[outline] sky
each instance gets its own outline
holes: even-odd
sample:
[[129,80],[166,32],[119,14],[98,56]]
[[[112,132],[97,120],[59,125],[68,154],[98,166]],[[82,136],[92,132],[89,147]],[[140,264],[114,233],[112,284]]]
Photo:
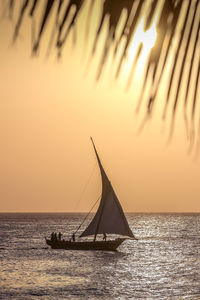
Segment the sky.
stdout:
[[[83,12],[77,25],[77,44],[73,46],[73,37],[70,33],[61,61],[57,61],[54,51],[47,60],[45,46],[48,42],[43,40],[43,46],[37,57],[31,57],[30,38],[29,31],[31,27],[30,22],[27,18],[16,43],[12,46],[13,23],[7,19],[2,19],[0,29],[0,167],[0,212],[88,212],[101,193],[101,179],[100,174],[90,138],[92,136],[104,168],[123,207],[126,212],[200,212],[200,187],[199,183],[200,173],[200,158],[194,158],[194,154],[188,155],[188,145],[181,113],[177,114],[176,129],[172,140],[168,144],[168,132],[169,122],[162,120],[159,105],[151,122],[138,134],[144,111],[136,115],[135,110],[142,81],[142,72],[139,65],[132,87],[127,91],[125,77],[130,64],[128,60],[118,81],[114,81],[112,56],[110,56],[104,72],[100,80],[95,81],[100,52],[99,50],[93,59],[89,62],[90,47],[92,39],[92,33],[96,28],[91,29],[88,45],[84,43],[84,29],[81,22],[86,16]],[[99,44],[99,49],[104,38],[102,33]],[[158,96],[161,98],[164,84]]]

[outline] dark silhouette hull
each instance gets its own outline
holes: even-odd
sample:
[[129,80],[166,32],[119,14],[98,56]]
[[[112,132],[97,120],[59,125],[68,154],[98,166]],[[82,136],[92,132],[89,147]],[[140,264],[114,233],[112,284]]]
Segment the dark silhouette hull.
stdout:
[[54,240],[46,239],[46,241],[47,245],[51,246],[52,249],[57,249],[76,250],[98,250],[115,251],[125,239],[123,238],[119,238],[115,240],[105,241],[84,241],[78,242],[59,240]]

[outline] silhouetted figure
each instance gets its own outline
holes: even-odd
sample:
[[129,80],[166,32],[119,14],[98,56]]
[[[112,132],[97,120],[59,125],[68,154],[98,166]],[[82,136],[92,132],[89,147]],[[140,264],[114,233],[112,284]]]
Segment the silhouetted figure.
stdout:
[[72,241],[75,242],[75,234],[73,232],[72,237]]
[[107,235],[106,237],[106,233],[103,233],[103,241],[106,241]]
[[54,232],[52,232],[51,235],[51,239],[53,242],[54,238]]
[[57,233],[55,232],[54,236],[54,240],[57,240]]
[[58,237],[58,238],[60,241],[62,236],[61,232],[59,232]]

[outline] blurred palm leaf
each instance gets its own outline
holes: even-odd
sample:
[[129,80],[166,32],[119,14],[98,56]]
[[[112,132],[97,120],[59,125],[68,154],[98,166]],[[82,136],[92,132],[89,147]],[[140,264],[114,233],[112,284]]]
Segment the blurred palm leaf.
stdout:
[[[141,0],[63,0],[23,0],[19,11],[17,17],[13,39],[14,41],[18,37],[23,21],[25,15],[28,14],[33,20],[37,20],[39,29],[37,35],[33,37],[32,52],[36,53],[41,45],[42,39],[45,34],[44,27],[52,26],[52,40],[55,39],[54,46],[60,56],[61,55],[63,47],[71,30],[75,27],[80,12],[87,2],[89,9],[89,15],[86,26],[87,31],[90,25],[90,18],[96,1],[100,2],[102,7],[101,15],[92,50],[93,56],[97,46],[98,39],[103,29],[103,25],[106,17],[109,16],[109,23],[107,35],[100,63],[98,67],[97,80],[101,76],[107,58],[112,46],[114,45],[114,57],[118,52],[119,46],[122,39],[125,40],[125,45],[119,55],[116,77],[117,78],[122,70],[135,32],[142,15],[144,16],[144,31],[147,31],[152,25],[157,14],[156,30],[157,28],[157,38],[154,46],[150,51],[146,59],[147,66],[143,80],[143,86],[138,105],[138,110],[144,97],[145,91],[147,87],[147,82],[151,81],[151,88],[145,100],[147,111],[147,116],[151,116],[160,85],[167,68],[168,84],[166,95],[158,101],[163,101],[164,106],[163,117],[165,118],[169,105],[172,109],[172,116],[171,133],[173,132],[174,122],[178,104],[181,100],[184,105],[184,116],[186,125],[189,135],[193,142],[194,134],[194,121],[196,116],[200,117],[197,112],[197,103],[200,102],[200,97],[198,93],[200,80],[200,39],[199,35],[200,31],[200,0],[151,0],[147,1]],[[137,63],[141,55],[143,47],[141,42],[137,49],[129,78],[129,85],[134,74]],[[126,9],[126,18],[120,36],[116,39],[116,32],[120,21],[120,17]],[[12,16],[18,0],[9,0],[7,3],[10,18]],[[52,12],[54,12],[55,18],[55,22],[51,25],[47,22]],[[43,12],[40,17],[36,17],[37,13],[37,9],[39,5],[43,7]],[[189,101],[189,94],[193,94]]]

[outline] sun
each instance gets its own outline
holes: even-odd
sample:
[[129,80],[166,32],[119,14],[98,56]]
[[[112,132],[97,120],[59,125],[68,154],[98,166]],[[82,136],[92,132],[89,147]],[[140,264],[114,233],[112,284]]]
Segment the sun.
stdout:
[[129,54],[132,59],[133,59],[140,44],[142,44],[143,47],[142,54],[143,55],[146,57],[155,44],[157,37],[156,24],[156,20],[153,22],[151,26],[148,30],[144,31],[144,18],[142,18],[138,25],[135,33],[129,50]]
[[150,50],[155,44],[157,36],[156,26],[155,21],[150,28],[150,29],[144,32],[143,33],[143,37],[142,42],[145,49],[148,49],[149,52]]

